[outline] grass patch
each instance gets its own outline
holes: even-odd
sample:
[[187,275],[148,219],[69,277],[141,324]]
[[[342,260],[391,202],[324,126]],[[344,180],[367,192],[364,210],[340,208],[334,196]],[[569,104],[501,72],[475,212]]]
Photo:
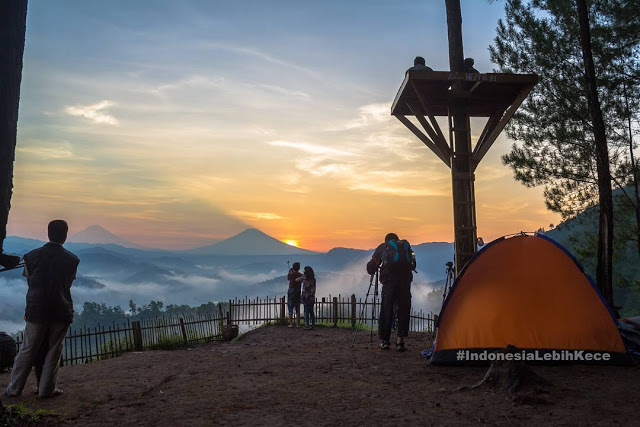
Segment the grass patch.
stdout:
[[42,410],[44,409],[32,410],[25,407],[23,403],[13,404],[4,406],[4,408],[0,410],[0,427],[9,427],[39,424],[37,425],[48,424],[48,420],[53,425],[57,420],[57,416],[53,410]]
[[346,322],[339,322],[334,326],[334,322],[321,322],[316,324],[317,327],[328,327],[332,328],[334,327],[347,329],[357,329],[361,331],[369,330],[371,326],[363,323],[356,322],[355,328],[350,321]]

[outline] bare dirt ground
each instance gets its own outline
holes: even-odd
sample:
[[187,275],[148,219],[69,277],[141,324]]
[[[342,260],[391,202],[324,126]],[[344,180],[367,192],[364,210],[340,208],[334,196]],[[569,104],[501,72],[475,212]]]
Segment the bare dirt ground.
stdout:
[[[31,377],[21,398],[3,399],[7,403],[24,402],[27,407],[55,410],[61,425],[103,425],[140,426],[163,425],[312,425],[316,426],[389,425],[550,425],[554,426],[609,425],[637,425],[640,406],[635,398],[640,382],[640,369],[608,366],[536,366],[532,370],[556,385],[548,394],[539,395],[534,403],[517,403],[505,392],[484,388],[471,391],[456,391],[460,386],[473,385],[483,378],[486,368],[424,366],[419,350],[426,348],[425,337],[414,333],[408,340],[408,351],[402,353],[377,349],[377,339],[369,343],[369,332],[359,332],[355,348],[350,348],[353,332],[348,329],[319,328],[313,331],[270,326],[250,332],[234,343],[213,343],[189,350],[157,351],[127,354],[121,357],[92,364],[60,368],[59,385],[66,392],[58,398],[39,400],[27,392],[34,385]],[[6,386],[9,376],[0,373],[0,386]]]

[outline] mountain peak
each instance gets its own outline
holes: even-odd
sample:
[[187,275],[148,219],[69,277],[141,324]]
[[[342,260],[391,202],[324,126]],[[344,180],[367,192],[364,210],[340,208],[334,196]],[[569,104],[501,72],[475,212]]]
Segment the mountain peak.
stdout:
[[214,255],[292,255],[315,254],[315,252],[302,249],[289,245],[274,238],[256,228],[249,228],[223,241],[211,245],[196,249],[193,251]]
[[123,238],[117,235],[112,233],[100,225],[93,224],[81,231],[73,234],[69,238],[69,242],[95,244],[116,244],[124,247],[135,248],[143,248],[143,247],[134,243],[130,242]]

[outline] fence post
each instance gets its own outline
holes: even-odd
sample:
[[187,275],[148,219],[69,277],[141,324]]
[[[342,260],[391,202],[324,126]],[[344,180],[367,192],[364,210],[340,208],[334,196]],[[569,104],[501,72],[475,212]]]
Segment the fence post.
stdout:
[[134,344],[134,351],[143,351],[143,344],[141,328],[140,321],[134,321],[131,323],[132,327]]
[[187,337],[186,329],[183,318],[181,317],[180,316],[179,321],[183,338],[185,346],[189,346],[188,338]]
[[285,324],[285,311],[286,313],[285,306],[285,297],[281,297],[280,306],[280,324],[283,325]]
[[227,325],[231,325],[232,321],[232,317],[231,313],[232,309],[232,300],[229,300],[229,308],[227,314]]
[[333,297],[333,327],[337,327],[338,319],[338,299],[337,297]]
[[351,321],[352,327],[354,327],[355,329],[356,323],[356,298],[355,294],[352,294],[351,297]]

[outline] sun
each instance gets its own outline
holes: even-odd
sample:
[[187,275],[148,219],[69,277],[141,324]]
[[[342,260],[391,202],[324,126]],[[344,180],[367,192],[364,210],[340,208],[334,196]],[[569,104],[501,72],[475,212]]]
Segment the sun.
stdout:
[[284,243],[291,246],[298,247],[299,244],[297,240],[285,240]]

